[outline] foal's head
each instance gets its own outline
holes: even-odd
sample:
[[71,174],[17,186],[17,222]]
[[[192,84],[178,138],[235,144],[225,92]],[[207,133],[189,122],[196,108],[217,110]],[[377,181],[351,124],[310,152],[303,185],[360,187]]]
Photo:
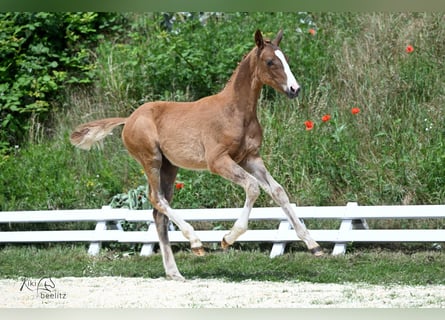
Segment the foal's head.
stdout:
[[273,41],[264,40],[261,33],[258,29],[255,34],[255,40],[257,48],[257,55],[258,59],[257,70],[257,75],[262,82],[285,94],[290,98],[296,98],[300,90],[300,87],[291,71],[286,58],[279,47],[279,44],[282,38],[283,34],[281,29]]

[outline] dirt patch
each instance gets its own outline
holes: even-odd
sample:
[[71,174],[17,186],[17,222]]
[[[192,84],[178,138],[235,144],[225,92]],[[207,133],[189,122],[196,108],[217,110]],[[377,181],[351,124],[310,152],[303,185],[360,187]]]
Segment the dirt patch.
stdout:
[[363,284],[318,284],[303,282],[271,282],[245,281],[237,283],[217,280],[188,280],[184,282],[169,281],[162,278],[156,279],[109,277],[97,277],[95,278],[57,278],[18,280],[0,280],[0,307],[71,307],[94,308],[110,307],[123,308],[170,308],[245,307],[258,308],[307,307],[312,308],[331,307],[445,307],[445,286],[398,286],[394,285],[382,286]]

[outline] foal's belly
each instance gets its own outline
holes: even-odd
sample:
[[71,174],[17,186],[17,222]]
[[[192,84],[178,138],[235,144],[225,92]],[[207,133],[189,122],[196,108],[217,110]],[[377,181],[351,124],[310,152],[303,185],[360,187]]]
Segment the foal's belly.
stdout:
[[161,144],[161,150],[165,157],[173,164],[178,167],[194,170],[207,170],[207,163],[205,159],[205,153],[203,147],[198,143],[190,143],[193,141],[176,141],[174,142],[165,142]]

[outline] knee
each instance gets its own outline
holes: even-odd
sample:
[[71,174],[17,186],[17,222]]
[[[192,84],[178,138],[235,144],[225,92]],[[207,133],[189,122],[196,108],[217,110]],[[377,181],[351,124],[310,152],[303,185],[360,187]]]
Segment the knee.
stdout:
[[251,181],[253,182],[249,183],[246,189],[246,193],[249,198],[253,200],[256,200],[260,194],[261,191],[259,185],[256,181]]
[[285,202],[289,202],[289,199],[283,187],[279,185],[277,185],[272,189],[271,194],[274,200],[280,204]]

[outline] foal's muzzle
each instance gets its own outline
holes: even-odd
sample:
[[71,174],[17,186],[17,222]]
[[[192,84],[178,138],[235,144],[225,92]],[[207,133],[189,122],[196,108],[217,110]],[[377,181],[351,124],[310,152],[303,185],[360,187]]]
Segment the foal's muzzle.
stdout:
[[300,91],[300,87],[295,88],[291,86],[286,92],[287,96],[291,99],[296,98],[298,95]]

